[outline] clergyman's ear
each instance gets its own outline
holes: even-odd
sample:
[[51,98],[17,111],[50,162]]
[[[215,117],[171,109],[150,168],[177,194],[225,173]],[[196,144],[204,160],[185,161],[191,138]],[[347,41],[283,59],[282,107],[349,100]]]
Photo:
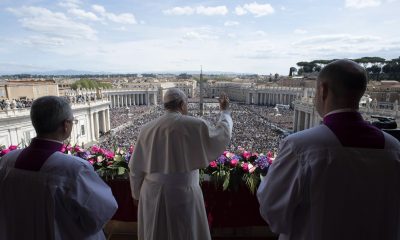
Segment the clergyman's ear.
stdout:
[[320,87],[321,87],[322,95],[323,96],[321,96],[323,100],[326,100],[328,96],[329,91],[328,90],[328,84],[325,82],[321,82]]

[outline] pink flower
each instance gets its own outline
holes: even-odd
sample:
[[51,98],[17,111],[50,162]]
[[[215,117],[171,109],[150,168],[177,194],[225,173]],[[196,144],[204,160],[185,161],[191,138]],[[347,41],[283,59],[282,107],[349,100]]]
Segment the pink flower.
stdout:
[[69,144],[66,148],[67,151],[71,151],[72,150],[72,146],[70,145]]
[[100,151],[100,147],[99,147],[95,145],[94,144],[91,148],[91,151],[94,153],[98,153]]
[[129,149],[129,153],[132,154],[134,150],[134,146],[130,146]]
[[114,153],[110,151],[107,151],[103,154],[107,157],[105,158],[112,159],[113,159],[115,155],[114,154]]
[[12,150],[8,149],[4,149],[0,152],[0,156],[2,156],[10,152]]
[[75,145],[74,150],[76,152],[82,152],[83,150],[77,145]]
[[8,149],[11,151],[14,150],[16,150],[18,146],[16,145],[10,145]]
[[60,151],[63,153],[66,151],[67,146],[64,144],[63,145]]
[[274,159],[272,157],[270,158],[271,157],[267,158],[268,163],[271,164],[272,164],[272,163]]
[[232,167],[236,167],[239,161],[236,159],[232,159],[234,160],[231,160],[230,164]]
[[246,151],[243,152],[243,157],[247,159],[250,158],[251,154],[250,152]]
[[248,173],[249,169],[248,163],[243,163],[242,168],[246,173],[247,171]]
[[228,151],[224,151],[223,154],[226,158],[228,156],[226,155],[230,152]]
[[215,168],[217,167],[217,165],[216,161],[212,161],[211,163],[210,161],[210,167]]
[[97,156],[97,159],[96,159],[98,163],[100,163],[104,160],[103,156]]
[[251,165],[253,164],[248,164],[249,173],[253,173],[256,169],[258,167]]
[[89,162],[92,166],[95,162],[94,160],[90,159]]
[[260,155],[257,153],[253,153],[252,156],[255,156],[256,158]]
[[268,158],[272,158],[273,156],[272,152],[270,151],[268,151],[267,156]]

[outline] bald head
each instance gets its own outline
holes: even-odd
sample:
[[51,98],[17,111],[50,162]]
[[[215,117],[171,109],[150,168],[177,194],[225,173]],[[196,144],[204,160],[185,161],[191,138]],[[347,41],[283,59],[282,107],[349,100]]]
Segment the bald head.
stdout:
[[183,91],[177,88],[171,88],[166,91],[166,92],[163,100],[165,109],[170,110],[177,110],[182,107],[182,105],[186,103],[187,99],[187,97]]
[[343,59],[335,61],[325,66],[318,75],[316,93],[314,100],[316,109],[322,118],[326,114],[334,110],[347,108],[354,109],[358,109],[359,102],[366,89],[367,83],[367,76],[365,70],[358,64],[350,60]]
[[336,98],[346,98],[349,100],[354,100],[358,102],[364,93],[366,89],[367,83],[367,76],[366,72],[363,67],[351,60],[344,59],[335,61],[325,66],[321,71],[318,76],[318,82],[326,84],[328,88]]

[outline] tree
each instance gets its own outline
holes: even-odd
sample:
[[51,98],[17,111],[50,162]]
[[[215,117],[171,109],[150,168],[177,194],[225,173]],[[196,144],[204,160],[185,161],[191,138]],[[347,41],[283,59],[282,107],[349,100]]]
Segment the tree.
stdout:
[[398,58],[387,61],[386,60],[386,64],[382,67],[382,71],[385,75],[386,78],[394,80],[400,80],[400,57]]
[[289,73],[289,77],[295,76],[294,75],[296,71],[297,73],[297,69],[294,67],[290,67]]
[[320,72],[322,68],[320,65],[316,65],[313,70],[315,71],[313,72]]
[[375,80],[377,81],[381,80],[379,78],[380,72],[381,74],[382,67],[381,67],[377,65],[372,65],[371,67],[367,68],[368,73],[372,76],[376,76]]
[[298,62],[297,65],[303,69],[303,72],[306,73],[311,73],[313,72],[315,67],[317,66],[316,63],[310,62]]
[[177,79],[188,79],[193,78],[191,77],[193,76],[186,73],[181,73],[183,74],[179,74],[177,77]]
[[87,89],[108,88],[111,88],[112,86],[111,84],[107,83],[101,83],[97,81],[88,79],[81,79],[71,84],[71,88],[75,90],[80,88]]

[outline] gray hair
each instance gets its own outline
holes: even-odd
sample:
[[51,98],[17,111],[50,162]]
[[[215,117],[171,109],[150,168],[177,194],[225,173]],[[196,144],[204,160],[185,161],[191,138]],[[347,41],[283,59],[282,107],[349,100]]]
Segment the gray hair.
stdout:
[[171,88],[166,91],[166,92],[163,99],[164,103],[164,108],[168,110],[175,110],[179,108],[187,99],[187,97],[183,91],[177,88]]
[[65,120],[70,119],[72,120],[73,116],[72,110],[67,100],[63,98],[55,96],[45,96],[37,99],[32,103],[30,114],[31,120],[37,134],[44,134],[51,133],[55,132],[58,128]]

